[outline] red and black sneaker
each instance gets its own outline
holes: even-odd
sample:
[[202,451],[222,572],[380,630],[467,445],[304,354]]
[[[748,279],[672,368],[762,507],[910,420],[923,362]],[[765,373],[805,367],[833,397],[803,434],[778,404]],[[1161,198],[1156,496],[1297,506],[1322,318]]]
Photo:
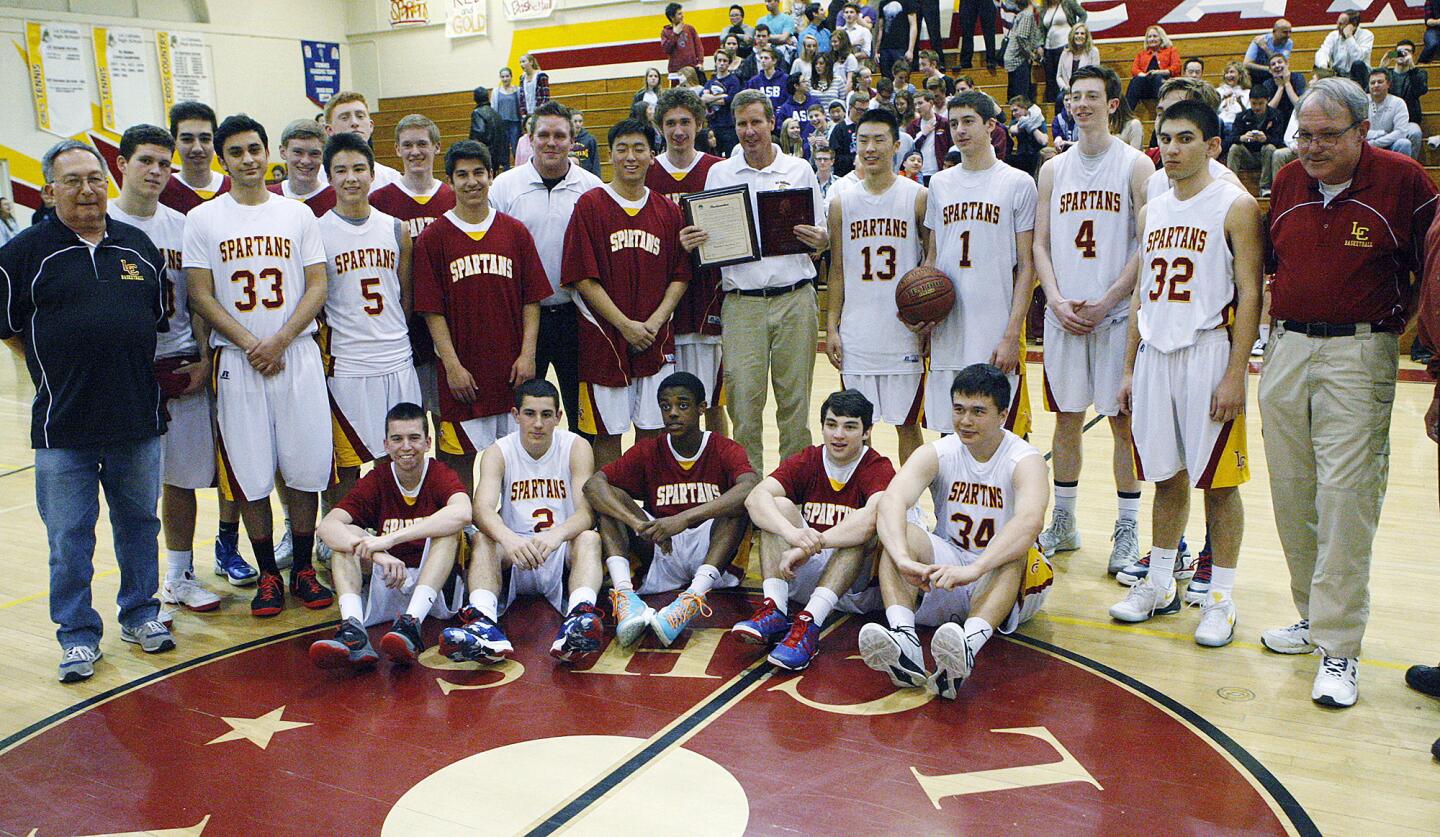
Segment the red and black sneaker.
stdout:
[[316,666],[323,669],[360,668],[371,666],[378,660],[378,656],[371,645],[367,633],[359,621],[352,617],[341,624],[333,638],[316,641],[310,646],[309,657]]
[[318,581],[316,571],[312,568],[292,572],[289,588],[291,594],[300,600],[304,607],[311,609],[322,609],[330,606],[334,600],[333,592]]
[[261,572],[258,583],[256,594],[252,600],[251,606],[252,616],[262,618],[271,617],[279,614],[284,608],[285,585],[282,577],[277,573]]
[[418,619],[408,614],[403,614],[394,620],[391,630],[381,637],[380,649],[394,665],[409,665],[417,661],[420,654],[425,647],[421,634]]

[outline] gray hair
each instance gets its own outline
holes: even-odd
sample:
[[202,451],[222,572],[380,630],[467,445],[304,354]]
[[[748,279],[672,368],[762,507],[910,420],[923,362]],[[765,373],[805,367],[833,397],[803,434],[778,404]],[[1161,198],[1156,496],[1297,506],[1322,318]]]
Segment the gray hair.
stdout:
[[1359,84],[1349,78],[1337,76],[1318,80],[1311,84],[1300,97],[1294,110],[1298,116],[1308,101],[1313,98],[1321,99],[1326,107],[1336,106],[1348,113],[1352,122],[1359,122],[1368,118],[1369,112],[1369,98]]
[[756,104],[763,104],[766,116],[773,120],[775,116],[774,104],[768,96],[756,88],[739,91],[732,99],[732,113],[738,113],[744,107]]
[[106,164],[100,153],[91,145],[71,139],[67,139],[54,144],[43,156],[41,161],[43,182],[47,185],[54,182],[54,163],[59,156],[70,151],[81,150],[93,155],[100,166],[102,172],[106,171]]

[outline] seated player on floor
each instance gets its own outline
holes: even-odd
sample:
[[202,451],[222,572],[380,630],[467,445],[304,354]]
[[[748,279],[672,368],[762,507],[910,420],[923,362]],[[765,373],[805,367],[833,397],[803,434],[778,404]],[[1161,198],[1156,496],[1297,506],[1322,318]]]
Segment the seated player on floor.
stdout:
[[[317,641],[310,647],[310,657],[321,669],[372,664],[378,658],[368,639],[365,628],[393,619],[393,628],[381,638],[381,648],[396,665],[413,663],[424,648],[419,626],[427,615],[446,620],[456,614],[464,591],[458,584],[449,602],[439,596],[463,548],[463,529],[471,520],[470,500],[457,474],[446,465],[427,457],[431,444],[424,408],[406,401],[391,407],[386,417],[385,452],[390,461],[373,468],[323,519],[316,533],[332,548],[331,573],[339,599],[342,622],[334,639]],[[366,570],[370,577],[368,599],[362,599]]]
[[[830,394],[820,408],[823,442],[789,457],[747,497],[746,508],[759,531],[765,600],[750,618],[735,625],[730,632],[742,641],[763,644],[777,643],[769,657],[771,663],[790,670],[806,669],[819,650],[818,635],[832,609],[859,614],[880,609],[879,588],[872,584],[876,554],[875,512],[881,495],[895,474],[892,462],[869,446],[874,406],[859,390],[847,389]],[[792,621],[787,618],[790,600],[807,603]]]
[[[637,642],[649,624],[662,644],[669,647],[692,619],[704,611],[706,594],[714,587],[736,587],[743,573],[730,566],[749,528],[744,499],[759,481],[742,447],[731,439],[700,429],[700,418],[707,406],[704,385],[691,373],[673,373],[660,382],[657,398],[666,433],[637,443],[616,460],[597,472],[585,485],[585,495],[596,514],[611,581],[618,640],[626,647]],[[672,603],[656,613],[638,595],[672,591],[689,585]],[[637,595],[632,582],[630,558],[638,560],[642,582]]]
[[[884,551],[879,573],[889,629],[871,622],[859,634],[860,652],[867,665],[888,674],[897,687],[925,687],[950,700],[973,668],[975,656],[996,629],[1010,634],[1039,610],[1053,580],[1053,570],[1036,546],[1048,503],[1048,469],[1039,451],[1004,428],[1010,401],[1009,383],[1004,373],[990,364],[975,364],[958,372],[951,387],[954,434],[923,446],[909,459],[884,492],[878,508],[877,531]],[[932,533],[906,521],[907,513],[928,486],[938,520]],[[937,670],[927,672],[915,625],[939,625],[930,645]],[[915,603],[917,591],[925,591],[917,611]]]
[[[454,661],[498,662],[514,650],[498,623],[503,588],[505,609],[520,596],[539,595],[566,616],[549,651],[559,661],[587,666],[598,657],[603,636],[602,615],[594,604],[603,578],[599,536],[593,530],[593,515],[580,489],[593,472],[593,451],[585,438],[557,426],[563,417],[558,389],[544,379],[531,379],[517,387],[512,417],[519,429],[497,440],[482,453],[473,514],[480,531],[468,568],[469,605],[460,612],[464,627],[446,629],[441,636],[441,652]],[[569,602],[561,610],[568,574]]]

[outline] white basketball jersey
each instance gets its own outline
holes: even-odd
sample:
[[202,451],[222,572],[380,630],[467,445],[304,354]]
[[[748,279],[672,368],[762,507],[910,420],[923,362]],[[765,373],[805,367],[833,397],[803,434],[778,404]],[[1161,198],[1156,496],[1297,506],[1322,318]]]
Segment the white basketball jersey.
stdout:
[[[1048,209],[1050,221],[1050,254],[1060,293],[1067,299],[1099,299],[1118,278],[1134,249],[1134,226],[1135,208],[1131,199],[1130,180],[1135,160],[1143,153],[1112,136],[1110,148],[1099,157],[1089,158],[1080,153],[1079,145],[1053,159],[1052,195]],[[1129,303],[1122,299],[1111,314],[1123,314]]]
[[[1147,203],[1153,200],[1172,188],[1173,184],[1165,170],[1161,167],[1146,182]],[[1207,166],[1210,176],[1216,180],[1233,178],[1234,176],[1226,166],[1215,159],[1211,158]]]
[[141,229],[149,238],[164,259],[170,284],[165,302],[168,326],[168,332],[157,334],[156,358],[195,355],[198,350],[193,332],[188,302],[188,288],[183,268],[182,249],[185,226],[185,216],[166,206],[157,204],[155,213],[148,218],[132,216],[119,209],[115,201],[107,204],[107,214],[114,219]]
[[990,459],[983,463],[975,460],[958,435],[947,435],[934,443],[939,461],[936,478],[931,485],[932,498],[936,512],[935,534],[963,550],[978,554],[1013,517],[1016,509],[1016,495],[1013,476],[1016,465],[1028,457],[1041,455],[1038,450],[1009,431],[1004,431],[1004,438]]
[[839,202],[843,220],[844,305],[839,329],[843,351],[843,372],[853,374],[896,374],[924,372],[918,338],[896,317],[895,288],[899,279],[920,263],[924,256],[923,241],[916,220],[916,202],[924,187],[906,178],[897,177],[891,187],[879,195],[871,194],[862,182],[837,192],[831,200]]
[[971,364],[988,361],[1006,330],[1013,301],[1017,261],[1016,234],[1033,230],[1038,196],[1034,180],[1018,169],[998,161],[985,171],[967,171],[957,166],[932,176],[925,224],[935,238],[937,266],[949,276],[956,290],[956,304],[950,315],[934,331],[931,338],[931,368],[957,371]]
[[403,370],[411,364],[409,332],[402,303],[398,269],[400,257],[400,221],[373,208],[365,221],[357,223],[330,210],[318,222],[325,251],[328,282],[325,316],[330,329],[330,352],[334,359],[334,377],[359,377],[381,375]]
[[[325,262],[325,253],[317,221],[306,204],[266,192],[267,202],[252,206],[239,204],[228,192],[192,210],[186,218],[183,264],[187,268],[203,268],[212,271],[215,297],[221,306],[255,337],[263,339],[276,334],[294,313],[305,290],[304,267]],[[234,346],[218,329],[211,329],[211,346]],[[300,334],[313,334],[316,328],[312,320]]]
[[1229,324],[1235,299],[1233,257],[1225,233],[1225,219],[1234,201],[1246,192],[1232,183],[1216,180],[1190,199],[1181,202],[1172,189],[1147,204],[1145,230],[1141,239],[1139,333],[1146,346],[1168,353],[1194,344],[1199,333]]
[[577,435],[567,430],[556,427],[548,451],[538,461],[525,451],[517,430],[496,441],[506,461],[500,501],[500,514],[507,527],[514,532],[527,535],[545,530],[564,521],[574,513],[574,497],[580,487],[573,484],[570,466],[571,451]]

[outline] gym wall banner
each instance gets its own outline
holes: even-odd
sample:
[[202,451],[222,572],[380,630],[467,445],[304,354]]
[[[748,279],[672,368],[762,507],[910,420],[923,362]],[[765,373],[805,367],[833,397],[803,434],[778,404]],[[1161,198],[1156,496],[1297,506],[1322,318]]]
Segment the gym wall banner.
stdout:
[[449,39],[477,36],[484,36],[488,34],[488,25],[486,9],[486,0],[450,0],[450,6],[446,19],[445,34]]
[[322,108],[339,90],[340,80],[340,56],[338,43],[302,40],[301,46],[307,98]]
[[139,29],[96,26],[91,30],[104,129],[119,133],[129,126],[143,123],[159,125],[164,124],[155,48],[147,33]]
[[86,54],[90,52],[88,27],[81,25],[26,21],[27,60],[37,127],[41,130],[67,138],[92,128],[90,73]]

